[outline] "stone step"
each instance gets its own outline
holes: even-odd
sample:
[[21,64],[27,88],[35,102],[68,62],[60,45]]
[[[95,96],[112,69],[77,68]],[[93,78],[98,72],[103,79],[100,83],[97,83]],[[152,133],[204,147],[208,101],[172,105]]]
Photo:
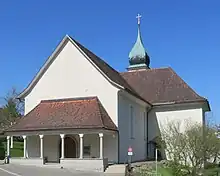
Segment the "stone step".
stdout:
[[125,173],[104,173],[104,176],[125,176]]
[[106,169],[105,174],[125,174],[125,169],[126,165],[122,164],[114,164],[116,165],[111,165]]

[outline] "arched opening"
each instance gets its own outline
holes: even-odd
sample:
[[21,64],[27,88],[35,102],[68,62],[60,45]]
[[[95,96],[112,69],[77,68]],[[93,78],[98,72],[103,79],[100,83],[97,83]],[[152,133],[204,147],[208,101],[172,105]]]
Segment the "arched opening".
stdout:
[[[77,156],[77,152],[76,148],[77,148],[76,144],[76,140],[72,137],[66,136],[64,140],[64,157],[67,158],[76,158]],[[61,158],[61,140],[60,142],[60,151],[59,153]]]

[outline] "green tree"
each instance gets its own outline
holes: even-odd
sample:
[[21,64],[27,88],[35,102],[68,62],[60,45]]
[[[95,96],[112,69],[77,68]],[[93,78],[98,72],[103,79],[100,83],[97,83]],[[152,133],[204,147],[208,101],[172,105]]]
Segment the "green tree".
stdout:
[[24,103],[19,100],[16,98],[18,94],[17,90],[14,88],[12,88],[3,99],[4,100],[4,104],[0,111],[0,124],[2,129],[6,128],[15,123],[17,118],[21,117],[23,115],[23,111]]
[[172,121],[167,124],[161,131],[161,139],[166,142],[161,143],[166,152],[167,158],[170,162],[170,166],[172,169],[174,175],[181,175],[183,170],[187,171],[189,175],[197,175],[203,168],[204,164],[206,164],[206,161],[212,161],[216,158],[214,157],[219,155],[219,148],[220,144],[219,140],[216,135],[216,129],[208,124],[204,125],[200,124],[193,124],[185,125],[185,129],[181,128],[184,125],[179,122]]

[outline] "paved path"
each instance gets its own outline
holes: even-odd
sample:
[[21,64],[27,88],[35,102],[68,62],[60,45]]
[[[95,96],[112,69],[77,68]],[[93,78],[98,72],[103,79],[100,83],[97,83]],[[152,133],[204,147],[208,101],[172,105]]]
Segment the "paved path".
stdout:
[[0,165],[0,176],[40,176],[38,175],[43,176],[102,176],[104,175],[100,173],[86,172],[71,170],[56,168],[40,167],[30,166],[26,166],[14,165],[11,164],[7,165]]

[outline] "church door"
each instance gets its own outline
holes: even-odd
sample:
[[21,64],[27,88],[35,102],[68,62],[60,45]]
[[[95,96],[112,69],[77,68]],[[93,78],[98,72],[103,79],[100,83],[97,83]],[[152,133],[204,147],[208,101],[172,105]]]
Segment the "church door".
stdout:
[[76,143],[74,139],[70,137],[66,136],[68,137],[65,137],[64,146],[64,157],[67,158],[76,158]]

